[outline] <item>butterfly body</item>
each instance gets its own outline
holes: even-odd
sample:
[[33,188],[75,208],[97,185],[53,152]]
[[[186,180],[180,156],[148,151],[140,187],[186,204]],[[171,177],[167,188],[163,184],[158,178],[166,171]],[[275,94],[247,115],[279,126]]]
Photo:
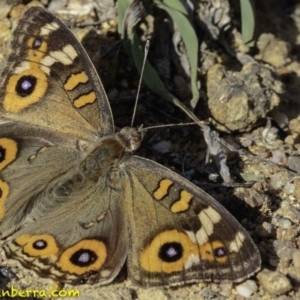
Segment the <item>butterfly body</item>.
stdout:
[[219,203],[196,186],[172,171],[150,160],[131,155],[140,146],[143,136],[141,129],[127,127],[115,134],[109,103],[100,80],[83,48],[61,21],[41,8],[33,7],[26,11],[15,31],[12,46],[13,51],[9,58],[1,80],[0,109],[1,117],[0,132],[0,233],[2,238],[8,238],[3,247],[8,257],[16,259],[42,276],[47,276],[59,281],[75,284],[99,282],[104,285],[114,279],[127,259],[128,274],[132,281],[145,286],[158,286],[177,285],[199,281],[230,282],[240,281],[254,274],[260,268],[260,258],[258,250],[245,230]]

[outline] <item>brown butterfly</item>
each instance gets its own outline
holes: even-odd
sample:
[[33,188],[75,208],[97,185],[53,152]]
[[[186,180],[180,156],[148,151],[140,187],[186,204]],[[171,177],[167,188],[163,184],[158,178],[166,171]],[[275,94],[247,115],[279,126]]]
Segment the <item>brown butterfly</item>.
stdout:
[[9,237],[4,245],[5,253],[43,276],[48,276],[62,282],[74,283],[92,282],[109,283],[114,279],[127,259],[128,274],[132,281],[145,286],[176,285],[198,281],[231,282],[241,281],[255,273],[260,267],[260,255],[252,240],[240,224],[215,200],[202,190],[172,171],[154,162],[131,154],[141,145],[142,131],[128,127],[115,134],[110,106],[100,80],[84,49],[65,25],[57,18],[42,8],[32,7],[25,12],[14,33],[11,53],[1,77],[0,170],[0,232],[2,238]]

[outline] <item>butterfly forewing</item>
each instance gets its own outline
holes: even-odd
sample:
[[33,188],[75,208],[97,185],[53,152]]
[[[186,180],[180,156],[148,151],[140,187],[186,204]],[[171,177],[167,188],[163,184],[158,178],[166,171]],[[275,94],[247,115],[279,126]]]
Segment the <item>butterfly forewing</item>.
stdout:
[[25,12],[14,33],[12,44],[13,50],[8,59],[7,67],[3,71],[0,84],[1,96],[1,115],[13,121],[20,121],[54,130],[67,133],[80,138],[91,140],[94,135],[104,135],[113,133],[113,126],[111,112],[102,84],[89,58],[83,48],[66,26],[57,18],[43,9],[34,7]]

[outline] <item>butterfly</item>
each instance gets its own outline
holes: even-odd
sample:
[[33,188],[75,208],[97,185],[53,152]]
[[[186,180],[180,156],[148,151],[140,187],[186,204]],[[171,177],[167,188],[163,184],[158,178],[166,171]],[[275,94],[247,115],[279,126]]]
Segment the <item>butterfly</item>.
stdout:
[[34,270],[41,276],[52,278],[60,282],[74,284],[98,282],[103,285],[112,281],[126,262],[129,277],[134,283],[144,286],[171,286],[200,281],[217,282],[239,282],[259,271],[261,261],[259,251],[246,231],[225,208],[201,189],[174,172],[150,160],[133,155],[142,142],[143,134],[139,128],[126,127],[115,133],[110,106],[102,84],[86,52],[67,27],[56,17],[41,7],[32,7],[25,12],[14,32],[10,55],[1,77],[0,114],[0,235],[6,241],[3,245],[7,257],[20,261],[24,266]]

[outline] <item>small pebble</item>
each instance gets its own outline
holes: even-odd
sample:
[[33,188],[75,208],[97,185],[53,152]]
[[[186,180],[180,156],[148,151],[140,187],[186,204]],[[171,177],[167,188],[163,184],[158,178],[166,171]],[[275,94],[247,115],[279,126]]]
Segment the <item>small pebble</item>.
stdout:
[[152,147],[153,149],[159,153],[164,154],[171,152],[171,147],[170,142],[166,141],[161,141],[159,142],[153,146]]
[[298,155],[294,155],[290,157],[289,157],[287,161],[287,164],[289,168],[297,172],[298,173],[300,173],[300,156]]
[[[211,284],[210,287],[211,287],[211,291],[220,295],[227,298],[231,295],[233,285],[231,284],[233,283],[220,283],[218,284]],[[206,297],[209,298],[211,297],[207,297],[207,295],[206,294]]]
[[263,289],[272,296],[276,296],[281,295],[291,290],[292,288],[291,284],[287,277],[284,275],[276,271],[273,272],[265,269],[258,274],[257,277]]
[[4,267],[0,267],[0,273],[5,277],[11,279],[16,277],[16,275],[14,274],[10,268]]
[[287,182],[284,187],[284,192],[289,195],[293,194],[295,191],[295,185],[293,183],[289,182]]
[[272,117],[280,127],[281,128],[283,128],[287,126],[289,122],[289,119],[286,114],[278,111],[274,111],[272,114]]
[[295,142],[292,136],[290,135],[285,138],[285,143],[290,145],[294,145],[294,141]]
[[273,162],[278,164],[281,163],[285,163],[286,161],[286,157],[285,153],[281,150],[274,150],[273,152],[272,150],[272,154],[271,161],[273,161]]
[[263,222],[261,226],[258,229],[258,235],[261,237],[271,237],[274,233],[274,229],[273,225],[267,222]]
[[219,293],[220,295],[225,297],[227,298],[231,295],[232,291],[232,284],[230,283],[222,283],[218,286],[220,286],[220,290]]
[[296,268],[300,268],[300,250],[295,250],[293,254],[293,261],[294,265]]
[[282,228],[285,229],[289,228],[292,224],[290,220],[288,219],[283,218],[282,221]]
[[282,187],[286,182],[288,180],[287,175],[287,174],[282,172],[278,172],[276,173],[270,177],[270,187],[271,187],[276,190]]
[[250,280],[246,280],[246,281],[240,284],[235,287],[239,295],[240,295],[247,298],[248,297],[250,296],[258,290],[258,288],[255,282],[256,281]]
[[293,254],[295,250],[293,247],[293,242],[289,240],[279,241],[281,240],[274,240],[273,245],[275,251],[278,257],[282,259],[283,258],[293,259],[292,258]]
[[138,293],[138,299],[142,300],[151,299],[164,300],[168,300],[168,296],[166,294],[163,290],[156,290],[144,289],[140,289]]

